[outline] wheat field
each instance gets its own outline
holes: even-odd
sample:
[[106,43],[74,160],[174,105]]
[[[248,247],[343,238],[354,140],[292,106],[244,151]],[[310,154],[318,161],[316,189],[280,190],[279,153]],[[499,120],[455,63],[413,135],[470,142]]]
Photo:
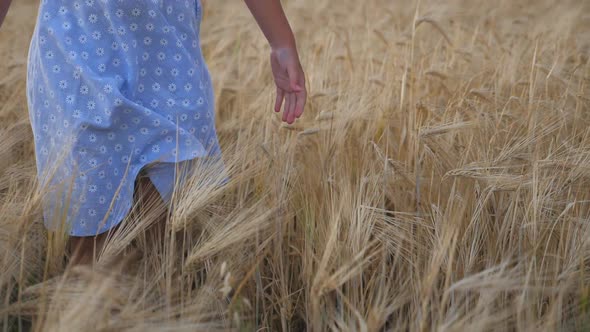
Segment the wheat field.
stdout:
[[[2,331],[228,331],[581,331],[590,329],[590,185],[590,2],[584,1],[516,0],[433,0],[411,1],[377,0],[284,0],[283,5],[295,33],[310,95],[303,116],[290,126],[281,123],[279,114],[273,112],[274,94],[267,43],[243,1],[206,1],[201,33],[203,51],[212,75],[216,96],[216,127],[231,180],[225,187],[188,186],[179,191],[177,208],[168,213],[168,227],[159,241],[144,231],[162,211],[159,205],[130,214],[121,230],[112,234],[95,270],[85,267],[69,268],[64,261],[66,237],[44,230],[35,171],[34,149],[25,96],[26,55],[38,8],[37,0],[15,1],[0,32],[0,316]],[[115,257],[128,257],[121,265],[106,264]],[[136,255],[125,254],[134,246]]]

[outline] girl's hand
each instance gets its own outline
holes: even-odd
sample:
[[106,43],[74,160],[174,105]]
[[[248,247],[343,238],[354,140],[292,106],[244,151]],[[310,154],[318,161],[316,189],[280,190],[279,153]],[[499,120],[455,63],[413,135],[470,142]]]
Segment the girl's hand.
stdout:
[[282,47],[278,48],[273,48],[270,55],[271,67],[275,82],[277,91],[275,106],[275,112],[279,112],[284,99],[285,101],[282,121],[286,121],[288,124],[292,124],[296,118],[300,117],[304,110],[307,94],[305,86],[305,76],[301,66],[297,52],[294,47]]

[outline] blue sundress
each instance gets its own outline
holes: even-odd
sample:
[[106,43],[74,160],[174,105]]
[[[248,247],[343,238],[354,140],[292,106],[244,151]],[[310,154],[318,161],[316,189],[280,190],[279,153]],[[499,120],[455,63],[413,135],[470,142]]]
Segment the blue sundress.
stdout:
[[88,236],[103,233],[121,222],[131,208],[136,177],[144,169],[166,203],[170,203],[172,191],[180,182],[175,182],[175,164],[201,160],[211,160],[210,166],[222,172],[220,186],[228,181],[215,128],[214,96],[210,74],[202,54],[199,35],[202,16],[201,0],[41,0],[28,53],[27,78],[27,97],[30,121],[33,130],[37,173],[40,185],[46,189],[42,202],[44,224],[50,231],[65,226],[71,236]]

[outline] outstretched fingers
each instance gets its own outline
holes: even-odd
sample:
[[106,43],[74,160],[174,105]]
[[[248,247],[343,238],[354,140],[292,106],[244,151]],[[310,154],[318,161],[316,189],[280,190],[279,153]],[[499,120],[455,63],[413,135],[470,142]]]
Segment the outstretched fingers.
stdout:
[[295,117],[298,118],[301,116],[304,110],[306,102],[307,97],[307,93],[305,89],[302,89],[302,91],[295,94],[297,98],[296,103],[294,114]]
[[283,109],[283,115],[282,120],[286,122],[287,122],[287,115],[289,115],[289,109],[291,106],[291,93],[287,92],[285,95],[285,105]]
[[281,108],[283,102],[284,96],[284,91],[281,89],[277,87],[276,96],[275,106],[274,108],[275,112],[279,112]]
[[295,120],[295,113],[297,102],[297,97],[296,93],[293,92],[291,93],[292,97],[292,102],[290,106],[290,109],[287,120],[289,124],[292,124]]

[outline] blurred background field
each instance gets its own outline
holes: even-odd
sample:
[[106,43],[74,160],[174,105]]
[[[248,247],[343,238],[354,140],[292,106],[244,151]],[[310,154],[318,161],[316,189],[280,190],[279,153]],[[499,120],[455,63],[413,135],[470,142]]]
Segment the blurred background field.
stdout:
[[101,259],[105,261],[137,242],[141,254],[122,271],[112,268],[66,270],[63,260],[65,238],[46,234],[36,190],[34,150],[25,97],[26,56],[38,9],[38,1],[15,0],[0,34],[0,325],[3,331],[36,330],[67,331],[169,330],[368,331],[575,331],[590,330],[590,174],[590,2],[537,0],[499,1],[289,0],[282,1],[294,30],[307,79],[309,98],[304,115],[292,126],[284,126],[275,112],[268,44],[242,1],[206,1],[201,44],[215,84],[218,134],[233,179],[225,188],[184,189],[178,209],[171,212],[165,247],[157,247],[142,232],[156,214],[130,216],[127,230],[111,238]]

